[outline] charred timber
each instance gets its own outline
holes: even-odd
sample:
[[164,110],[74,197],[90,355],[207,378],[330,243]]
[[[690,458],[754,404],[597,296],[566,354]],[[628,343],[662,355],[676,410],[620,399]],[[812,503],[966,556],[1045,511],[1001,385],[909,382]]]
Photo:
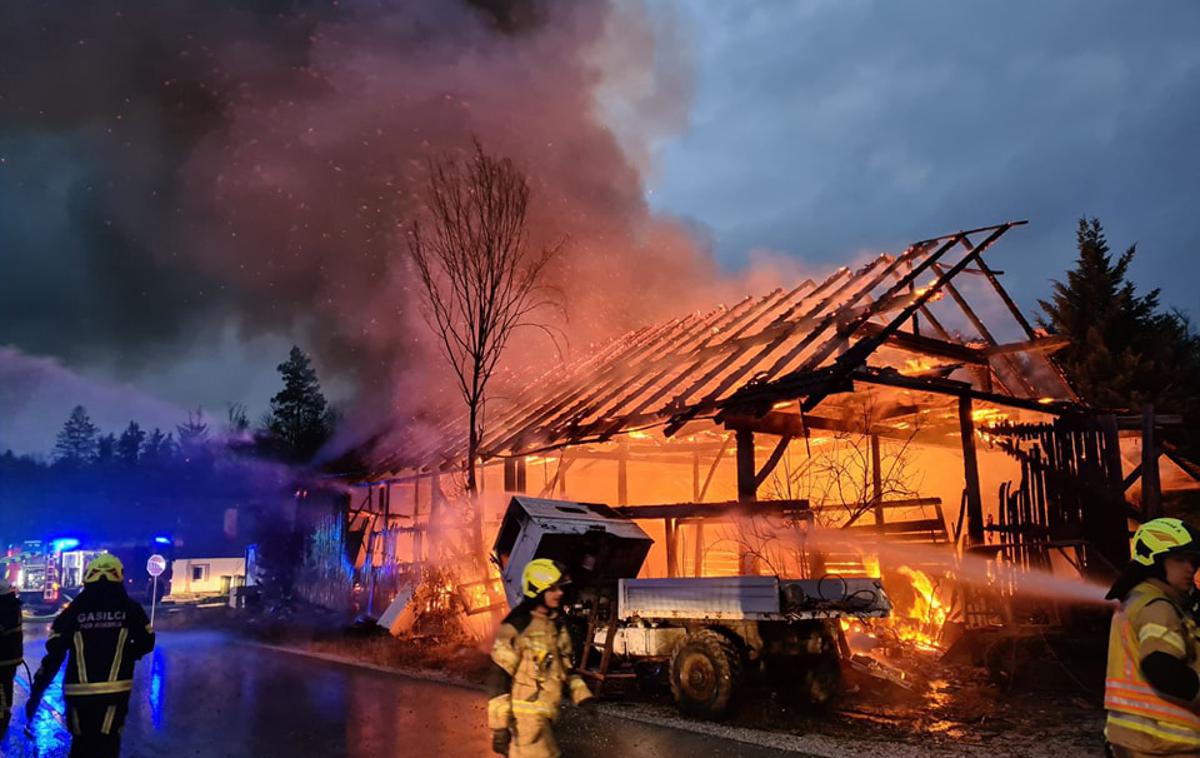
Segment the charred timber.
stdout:
[[729,501],[714,503],[690,503],[658,504],[618,507],[611,509],[624,517],[632,519],[689,518],[727,518],[733,516],[743,516],[747,517],[768,515],[783,516],[798,516],[809,512],[809,502],[805,500],[772,500],[749,503],[734,501]]

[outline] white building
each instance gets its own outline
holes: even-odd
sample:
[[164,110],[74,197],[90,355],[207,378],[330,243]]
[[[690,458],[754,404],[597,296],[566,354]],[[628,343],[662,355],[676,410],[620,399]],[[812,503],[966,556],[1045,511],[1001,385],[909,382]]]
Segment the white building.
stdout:
[[239,557],[200,557],[175,559],[172,563],[172,572],[170,597],[205,595],[228,595],[230,588],[244,586],[246,577],[246,563],[244,555]]

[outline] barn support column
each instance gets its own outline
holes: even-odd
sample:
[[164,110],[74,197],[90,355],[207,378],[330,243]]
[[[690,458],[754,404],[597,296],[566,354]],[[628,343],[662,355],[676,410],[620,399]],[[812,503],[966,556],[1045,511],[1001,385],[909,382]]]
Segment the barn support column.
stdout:
[[[757,479],[755,466],[754,433],[747,429],[738,429],[735,434],[736,448],[737,498],[741,504],[753,503],[757,498]],[[753,573],[754,558],[747,543],[745,531],[739,522],[738,528],[739,540],[739,573],[744,575]]]
[[413,523],[414,527],[413,538],[413,562],[420,564],[424,563],[423,546],[423,541],[425,525],[420,522],[421,507],[420,486],[421,482],[419,476],[413,480]]
[[883,531],[884,521],[883,496],[880,440],[878,435],[872,433],[870,437],[872,481],[872,494],[875,525],[879,531]]
[[1129,538],[1122,464],[1119,444],[1119,426],[1115,415],[1107,414],[1099,418],[1102,436],[1101,440],[1108,482],[1108,496],[1102,504],[1102,513],[1096,542],[1105,559],[1114,567],[1123,566],[1129,559]]
[[522,493],[526,492],[525,462],[523,457],[517,457],[504,459],[504,488],[506,492],[515,493]]
[[1142,437],[1142,492],[1141,501],[1143,517],[1147,520],[1163,516],[1161,497],[1161,488],[1158,463],[1159,453],[1155,436],[1155,412],[1153,404],[1146,404],[1143,408]]
[[975,444],[974,424],[972,415],[973,405],[970,396],[960,396],[959,401],[959,416],[962,450],[963,450],[968,546],[978,545],[984,543],[984,529],[983,514],[978,467]]
[[738,429],[735,434],[736,444],[737,486],[737,499],[741,502],[754,502],[757,498],[757,479],[755,466],[754,433],[747,429]]
[[678,542],[679,530],[674,518],[666,518],[664,521],[666,544],[667,577],[673,578],[678,575],[677,567],[678,565]]

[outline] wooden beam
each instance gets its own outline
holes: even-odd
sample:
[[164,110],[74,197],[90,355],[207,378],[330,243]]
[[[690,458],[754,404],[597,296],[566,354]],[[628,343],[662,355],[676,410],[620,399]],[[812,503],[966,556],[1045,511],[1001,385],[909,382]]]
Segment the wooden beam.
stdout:
[[[909,352],[961,362],[988,366],[987,356],[983,350],[952,342],[902,331],[895,331],[884,336],[884,343]],[[860,325],[856,333],[868,336],[884,334],[886,326],[872,322]]]
[[1085,409],[1077,404],[1067,401],[1057,401],[1050,403],[1042,403],[1037,400],[1022,398],[991,392],[976,390],[968,383],[953,380],[907,377],[897,372],[867,368],[856,371],[850,377],[855,381],[897,387],[959,397],[966,397],[998,405],[1019,408],[1057,415],[1081,412]]
[[984,540],[984,528],[979,476],[974,437],[974,426],[972,414],[972,399],[964,396],[959,398],[959,418],[964,464],[964,478],[967,501],[968,541],[969,546],[982,544]]
[[708,471],[698,497],[696,499],[697,502],[703,502],[716,471],[729,445],[733,439],[733,435],[727,435],[721,449],[713,461]]
[[1059,335],[1052,335],[1045,337],[1009,343],[998,344],[984,348],[981,352],[987,356],[993,356],[1027,352],[1050,352],[1058,350],[1070,344],[1069,338]]
[[[903,498],[892,500],[882,500],[879,506],[883,509],[895,509],[919,507],[939,506],[943,503],[940,497],[917,497],[913,498]],[[853,504],[813,504],[809,503],[808,509],[815,512],[839,510],[857,510],[865,503]],[[776,502],[774,501],[762,501],[766,502]]]
[[1126,491],[1141,478],[1144,464],[1140,463],[1122,480],[1122,492]]
[[737,473],[737,493],[739,502],[752,502],[757,499],[757,487],[755,463],[754,438],[754,432],[748,429],[737,429],[735,433]]
[[947,532],[943,519],[924,519],[912,521],[902,521],[889,524],[852,526],[846,527],[847,531],[858,532],[875,532],[892,535],[918,532],[922,533],[929,532]]
[[1142,512],[1147,520],[1162,516],[1161,488],[1158,461],[1159,453],[1155,436],[1155,420],[1154,407],[1151,403],[1143,406],[1142,447],[1142,491],[1141,500]]
[[725,518],[737,515],[750,517],[768,515],[795,515],[809,510],[808,500],[765,500],[751,503],[736,501],[727,501],[712,503],[684,503],[635,505],[613,508],[618,514],[631,519],[662,519]]
[[729,415],[724,418],[725,427],[736,430],[740,429],[776,435],[790,435],[794,437],[809,436],[811,430],[867,435],[874,434],[886,439],[893,439],[901,441],[914,441],[922,438],[922,433],[931,430],[920,430],[916,432],[891,426],[876,424],[868,428],[853,421],[805,414],[802,421],[799,415],[776,412],[772,412],[760,418],[742,415]]
[[762,467],[755,476],[755,486],[756,488],[762,485],[781,459],[793,437],[790,435],[784,434]]
[[[931,254],[907,275],[906,280],[913,281],[926,268],[932,267],[938,274],[937,280],[887,324],[880,333],[862,339],[837,359],[837,366],[852,370],[865,364],[869,356],[887,336],[899,330],[900,325],[924,305],[942,288],[952,289],[952,279],[1005,233],[1010,228],[1020,222],[998,225],[982,242],[971,247],[961,259],[946,271],[937,266],[937,261],[949,247],[964,240],[967,233],[961,232],[949,238],[947,243]],[[802,406],[805,411],[812,410],[825,397],[819,393],[806,398]],[[823,359],[822,351],[818,350],[810,361]],[[862,316],[860,323],[868,322],[868,318]]]

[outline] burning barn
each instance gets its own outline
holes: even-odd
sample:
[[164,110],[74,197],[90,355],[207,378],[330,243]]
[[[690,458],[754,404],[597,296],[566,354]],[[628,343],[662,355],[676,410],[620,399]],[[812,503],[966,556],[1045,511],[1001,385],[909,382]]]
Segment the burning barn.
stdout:
[[[1016,608],[1008,601],[1026,574],[1101,577],[1128,558],[1128,524],[1160,508],[1160,447],[1154,444],[1154,416],[1127,418],[1083,406],[1050,356],[1065,342],[1031,325],[984,256],[1025,221],[1018,221],[930,238],[830,275],[703,312],[689,313],[615,338],[530,382],[520,396],[489,401],[476,468],[485,527],[495,532],[512,493],[611,504],[634,518],[655,541],[640,576],[669,578],[767,574],[810,578],[884,576],[898,611],[891,633],[920,645],[942,646],[943,626],[995,626],[1026,612],[1044,620],[1048,611]],[[477,565],[460,491],[467,429],[457,420],[395,449],[374,450],[368,468],[345,475],[351,493],[345,513],[329,514],[308,547],[310,570],[356,589],[359,607],[377,616],[427,568]],[[498,577],[459,572],[445,582],[444,600],[471,616],[504,606]],[[953,578],[974,570],[988,591],[959,587]],[[1141,475],[1139,506],[1125,497]],[[1165,455],[1161,465],[1181,472]]]

